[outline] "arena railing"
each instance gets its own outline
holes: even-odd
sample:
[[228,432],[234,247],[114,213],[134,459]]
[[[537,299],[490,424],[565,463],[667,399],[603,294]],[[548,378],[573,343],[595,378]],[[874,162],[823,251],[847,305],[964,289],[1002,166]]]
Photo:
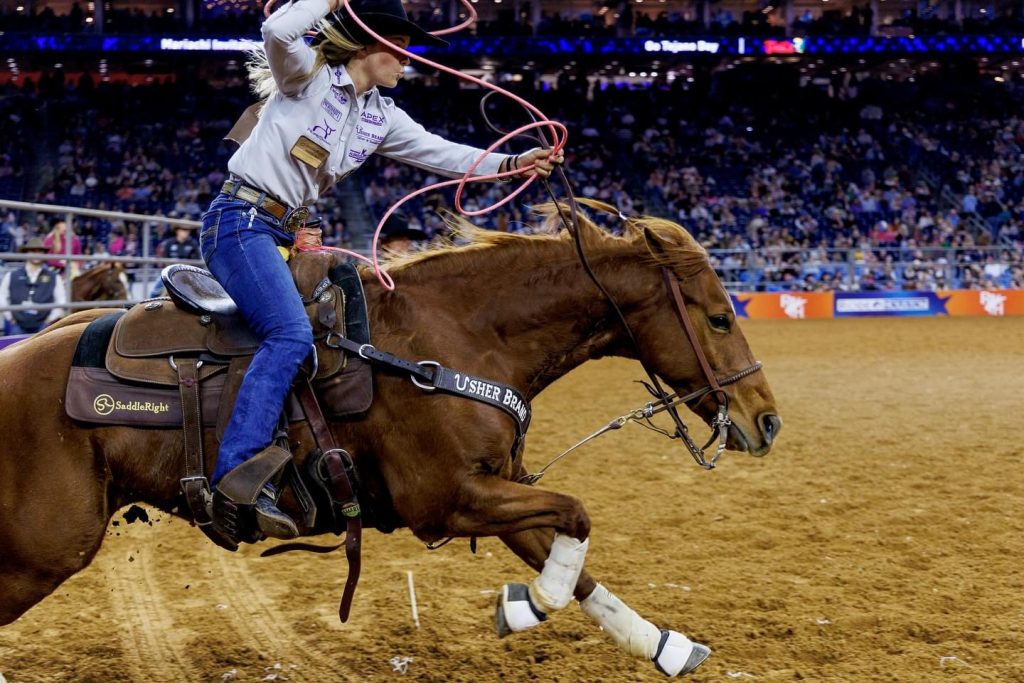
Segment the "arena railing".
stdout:
[[[839,280],[830,289],[860,289],[865,272],[890,271],[900,288],[904,288],[903,274],[908,267],[933,271],[940,269],[944,275],[921,285],[927,289],[954,289],[963,287],[964,271],[970,268],[979,284],[989,280],[996,284],[1006,280],[1011,267],[1024,267],[1019,249],[1006,245],[967,247],[924,247],[902,248],[865,247],[849,249],[799,248],[733,249],[710,249],[709,254],[727,289],[732,292],[801,290],[805,287],[804,278],[809,274],[815,276],[814,285],[822,273],[828,273]],[[47,260],[63,260],[69,272],[71,262],[91,263],[116,262],[140,266],[136,271],[143,292],[148,293],[159,276],[158,267],[182,261],[177,259],[159,258],[151,255],[153,229],[160,225],[198,228],[200,222],[179,218],[7,200],[0,199],[0,208],[24,212],[63,215],[68,232],[72,232],[76,216],[84,216],[138,222],[142,227],[140,256],[72,254],[72,240],[65,240],[65,253],[47,255]],[[17,310],[78,309],[102,307],[121,307],[133,304],[145,296],[113,301],[71,302],[71,278],[65,278],[67,304],[25,304],[0,308],[0,313]],[[29,260],[32,256],[19,253],[0,253],[0,262]],[[794,278],[789,283],[771,280],[771,272],[790,271]],[[1017,261],[1004,257],[1008,254],[1017,254]],[[196,265],[202,265],[202,261],[190,261]]]
[[[803,289],[807,275],[813,276],[812,285],[820,285],[820,275],[828,273],[834,283],[827,289],[864,289],[865,275],[890,274],[899,289],[931,290],[968,288],[972,285],[990,283],[998,288],[1013,288],[1011,281],[1014,267],[1024,270],[1024,258],[1018,248],[1007,245],[964,247],[881,247],[869,246],[846,249],[809,248],[721,249],[708,250],[713,265],[728,290],[736,292],[763,291],[790,291]],[[772,280],[772,273],[792,273],[792,281]],[[904,277],[909,267],[926,276],[913,280]]]
[[[76,255],[72,253],[74,239],[64,239],[65,249],[63,253],[47,254],[46,261],[59,260],[65,263],[65,273],[71,272],[71,264],[75,262],[95,264],[110,262],[141,266],[135,271],[143,292],[149,292],[159,275],[159,270],[154,267],[183,262],[179,259],[160,258],[151,255],[153,229],[159,225],[180,226],[196,229],[201,225],[198,221],[155,215],[148,215],[69,206],[34,203],[0,199],[0,208],[31,214],[39,213],[52,214],[63,217],[66,223],[66,234],[73,234],[76,216],[83,216],[123,221],[138,222],[142,228],[140,238],[141,255],[137,256],[103,255],[87,254]],[[71,278],[63,278],[67,304],[23,304],[16,306],[0,306],[0,313],[19,310],[80,309],[103,307],[121,307],[135,303],[139,299],[130,297],[125,300],[71,302]],[[15,262],[31,260],[39,256],[21,253],[0,253],[0,262]],[[202,261],[183,261],[201,266]]]

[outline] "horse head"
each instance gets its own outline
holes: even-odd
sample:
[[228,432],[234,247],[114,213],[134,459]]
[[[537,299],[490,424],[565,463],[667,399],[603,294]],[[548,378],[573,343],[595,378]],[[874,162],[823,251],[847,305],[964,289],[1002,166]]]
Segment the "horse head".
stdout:
[[127,290],[122,279],[124,268],[123,264],[119,262],[106,262],[97,265],[72,279],[72,301],[122,300],[127,299]]
[[[584,252],[592,251],[595,271],[621,310],[631,332],[618,335],[607,354],[637,358],[682,397],[694,397],[683,401],[708,424],[716,427],[725,406],[728,424],[723,426],[723,444],[731,450],[746,451],[759,457],[768,453],[781,427],[771,389],[742,332],[730,298],[699,243],[681,226],[665,219],[650,217],[624,218],[623,237],[613,237],[580,212],[578,224]],[[605,203],[584,200],[589,207],[619,215],[617,210]],[[561,221],[552,207],[541,207],[551,224]]]

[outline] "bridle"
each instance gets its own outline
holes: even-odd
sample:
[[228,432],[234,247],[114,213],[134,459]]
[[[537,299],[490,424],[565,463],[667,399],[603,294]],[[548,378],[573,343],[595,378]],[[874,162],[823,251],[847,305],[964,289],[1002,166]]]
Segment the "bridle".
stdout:
[[[674,311],[684,331],[701,369],[706,386],[682,397],[675,393],[669,395],[658,385],[656,376],[642,363],[653,384],[647,388],[658,400],[647,405],[644,410],[667,410],[677,429],[673,435],[652,426],[656,431],[660,431],[670,438],[680,438],[698,465],[706,469],[713,469],[726,446],[728,429],[732,422],[728,415],[729,399],[722,387],[736,382],[761,370],[763,364],[758,360],[748,367],[724,378],[719,379],[708,361],[686,309],[684,296],[677,279],[670,268],[662,266],[663,279]],[[711,459],[705,459],[704,452],[715,440],[715,433],[703,447],[697,447],[690,436],[687,428],[678,414],[675,406],[701,400],[710,395],[717,402],[717,413],[711,424],[713,432],[717,433],[719,442]],[[636,344],[635,339],[630,331],[630,339]]]
[[[733,424],[728,413],[729,399],[723,388],[761,370],[763,364],[758,361],[744,369],[720,379],[712,368],[686,309],[686,301],[675,273],[667,266],[661,266],[663,280],[669,300],[701,369],[705,386],[683,396],[666,391],[642,355],[640,346],[623,312],[591,267],[582,244],[577,204],[568,179],[560,166],[557,171],[568,192],[570,216],[566,216],[563,204],[558,201],[546,179],[544,184],[553,201],[559,215],[573,239],[578,258],[588,276],[608,302],[621,324],[649,380],[642,383],[655,399],[643,407],[617,418],[560,454],[537,472],[520,477],[519,483],[533,484],[543,476],[548,468],[577,448],[606,432],[620,428],[630,422],[636,422],[671,439],[680,439],[691,456],[701,468],[712,470],[726,447],[729,427]],[[716,414],[711,423],[713,434],[702,447],[697,445],[676,409],[680,405],[697,405],[710,396],[716,401]],[[651,420],[653,416],[666,411],[674,425],[674,431],[670,432],[655,425]],[[705,452],[717,439],[718,443],[712,456],[706,457]],[[629,218],[619,213],[621,219],[628,222]]]

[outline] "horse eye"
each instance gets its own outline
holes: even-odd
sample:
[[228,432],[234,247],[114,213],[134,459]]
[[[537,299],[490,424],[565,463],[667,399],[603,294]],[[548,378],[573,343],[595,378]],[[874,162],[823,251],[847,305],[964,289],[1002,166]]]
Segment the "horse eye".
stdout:
[[731,322],[728,316],[723,314],[709,315],[709,320],[713,328],[720,331],[727,332],[731,329]]

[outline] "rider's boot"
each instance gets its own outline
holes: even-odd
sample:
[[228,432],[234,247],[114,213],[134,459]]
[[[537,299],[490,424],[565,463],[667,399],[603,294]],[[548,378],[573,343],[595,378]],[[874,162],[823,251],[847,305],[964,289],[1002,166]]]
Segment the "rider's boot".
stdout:
[[[290,539],[299,536],[298,527],[292,518],[277,507],[277,493],[273,482],[291,460],[291,452],[276,445],[271,445],[224,475],[218,483],[214,496],[213,514],[215,523],[234,538],[251,542],[260,540],[260,536],[283,539]],[[244,513],[251,510],[251,516]]]

